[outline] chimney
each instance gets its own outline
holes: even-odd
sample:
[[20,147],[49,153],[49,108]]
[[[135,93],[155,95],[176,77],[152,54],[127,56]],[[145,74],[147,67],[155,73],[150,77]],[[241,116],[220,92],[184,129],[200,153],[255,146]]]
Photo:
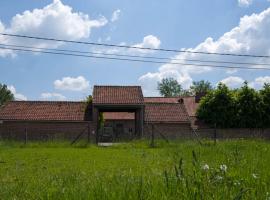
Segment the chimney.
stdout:
[[184,99],[183,98],[179,98],[181,99],[178,99],[178,103],[183,104],[184,103]]
[[195,94],[195,103],[200,103],[198,102],[202,99],[201,98],[205,96],[207,94],[204,92],[199,92]]

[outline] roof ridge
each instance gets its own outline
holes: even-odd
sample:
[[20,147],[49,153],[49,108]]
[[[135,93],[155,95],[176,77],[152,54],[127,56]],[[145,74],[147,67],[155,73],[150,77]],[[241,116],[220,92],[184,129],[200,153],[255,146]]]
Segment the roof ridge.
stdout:
[[83,103],[87,101],[53,101],[45,100],[47,101],[39,100],[25,100],[27,101],[19,100],[20,101],[15,100],[13,101],[9,101],[4,104],[6,104],[11,102],[14,103],[18,103],[16,102],[21,103]]
[[142,86],[136,85],[94,85],[94,87],[140,87]]
[[195,97],[195,95],[191,95],[193,96],[183,96],[169,97],[164,97],[160,96],[156,97],[143,97],[146,98],[182,98],[191,97]]
[[183,103],[179,103],[178,101],[178,103],[174,102],[144,102],[144,104],[171,104],[175,105],[175,104],[179,105],[183,105]]

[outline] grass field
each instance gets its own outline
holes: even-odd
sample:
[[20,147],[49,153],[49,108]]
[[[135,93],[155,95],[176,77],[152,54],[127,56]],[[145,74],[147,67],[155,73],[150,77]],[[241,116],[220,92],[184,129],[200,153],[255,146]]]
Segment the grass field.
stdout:
[[203,147],[194,141],[183,141],[173,142],[169,144],[159,141],[155,148],[149,148],[148,141],[140,141],[109,147],[97,147],[93,145],[87,146],[80,144],[72,147],[66,142],[52,143],[30,143],[26,145],[14,142],[0,142],[0,199],[131,199],[265,199],[270,199],[270,141],[233,140],[235,141],[220,141],[215,145],[211,142],[205,141]]

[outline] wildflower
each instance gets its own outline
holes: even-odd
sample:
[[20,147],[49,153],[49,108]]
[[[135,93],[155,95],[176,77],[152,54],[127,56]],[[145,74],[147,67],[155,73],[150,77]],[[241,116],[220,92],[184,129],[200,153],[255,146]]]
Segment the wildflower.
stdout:
[[216,176],[217,181],[218,180],[222,180],[224,178],[221,176]]
[[227,166],[225,164],[221,164],[223,165],[220,165],[220,170],[224,172],[228,171],[227,170]]
[[209,170],[209,166],[210,165],[206,164],[202,166],[202,169],[206,171]]
[[239,181],[235,181],[234,184],[235,186],[239,186],[240,184],[240,182]]
[[254,173],[253,172],[252,177],[255,179],[259,178],[258,177],[258,175]]

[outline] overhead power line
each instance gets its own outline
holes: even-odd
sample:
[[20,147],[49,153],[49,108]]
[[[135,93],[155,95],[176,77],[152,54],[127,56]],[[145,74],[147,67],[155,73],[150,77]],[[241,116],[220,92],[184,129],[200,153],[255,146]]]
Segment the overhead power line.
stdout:
[[98,52],[86,51],[82,51],[66,49],[59,49],[45,48],[29,46],[21,45],[6,44],[0,43],[0,46],[9,47],[23,48],[30,49],[40,50],[53,51],[63,52],[74,53],[86,54],[111,56],[128,57],[133,58],[152,59],[160,60],[175,61],[185,61],[189,62],[208,63],[216,63],[240,65],[244,65],[263,66],[269,66],[270,68],[270,63],[261,63],[241,62],[224,61],[212,60],[208,60],[190,59],[186,59],[174,58],[164,57],[148,56],[132,55],[124,54],[110,53]]
[[182,53],[201,54],[211,55],[228,56],[248,57],[263,58],[270,58],[270,56],[266,55],[262,55],[244,54],[222,53],[205,52],[201,51],[180,50],[172,49],[157,48],[141,47],[136,46],[120,45],[104,43],[88,42],[82,41],[78,41],[62,39],[53,38],[43,37],[33,36],[14,34],[4,33],[0,33],[0,35],[8,36],[13,37],[26,38],[31,39],[42,40],[60,42],[73,43],[89,45],[101,46],[110,47],[124,48],[135,49],[145,50],[158,51],[171,52]]
[[240,69],[251,70],[270,70],[270,68],[262,67],[246,67],[234,66],[214,65],[208,64],[210,65],[204,64],[194,64],[188,63],[168,62],[159,61],[147,60],[135,59],[125,58],[113,57],[103,56],[99,56],[87,55],[71,53],[59,52],[49,51],[39,50],[25,49],[21,48],[1,47],[0,45],[0,49],[12,50],[16,51],[31,52],[37,53],[52,54],[58,55],[73,56],[79,57],[94,58],[100,59],[117,60],[124,61],[141,62],[146,63],[165,64],[170,64],[177,65],[190,66],[203,67],[222,68]]

